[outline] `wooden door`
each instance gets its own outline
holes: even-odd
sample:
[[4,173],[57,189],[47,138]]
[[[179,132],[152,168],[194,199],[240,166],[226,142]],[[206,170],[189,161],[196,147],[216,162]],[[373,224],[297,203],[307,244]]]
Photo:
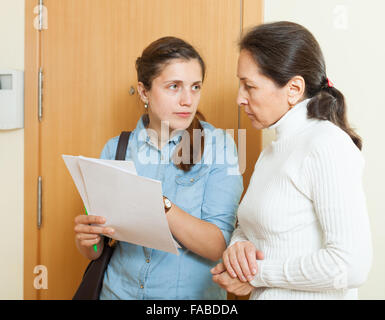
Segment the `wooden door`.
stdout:
[[[238,129],[238,109],[236,102],[238,82],[235,76],[238,51],[236,45],[241,29],[242,0],[68,0],[64,1],[44,0],[48,15],[48,28],[40,32],[33,29],[32,22],[35,18],[33,11],[37,1],[26,0],[26,71],[25,176],[25,227],[25,277],[24,294],[26,299],[70,299],[80,281],[84,269],[88,261],[79,254],[74,243],[74,217],[83,212],[82,202],[61,158],[61,154],[82,155],[98,158],[106,141],[124,130],[133,130],[143,110],[137,94],[130,95],[131,86],[136,90],[135,60],[149,43],[162,36],[171,35],[183,38],[192,44],[200,51],[208,66],[199,109],[203,112],[209,122],[218,127],[233,129]],[[37,120],[35,83],[39,66],[44,70],[43,116],[41,122]],[[36,276],[33,272],[36,265],[46,266],[48,273],[48,289],[35,289],[33,280]],[[36,185],[38,176],[42,176],[42,227],[36,230]]]

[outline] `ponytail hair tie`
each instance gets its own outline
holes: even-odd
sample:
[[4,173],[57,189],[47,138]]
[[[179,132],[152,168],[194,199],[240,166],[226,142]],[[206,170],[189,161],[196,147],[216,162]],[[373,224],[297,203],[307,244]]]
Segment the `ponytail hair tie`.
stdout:
[[330,88],[334,86],[333,82],[328,78],[327,79],[328,87]]

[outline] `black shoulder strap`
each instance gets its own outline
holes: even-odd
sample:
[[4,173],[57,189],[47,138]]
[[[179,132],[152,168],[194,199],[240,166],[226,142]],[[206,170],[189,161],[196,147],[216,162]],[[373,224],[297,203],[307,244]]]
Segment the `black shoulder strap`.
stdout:
[[116,153],[115,160],[125,160],[126,153],[129,139],[131,132],[124,131],[122,132],[121,133],[119,139]]

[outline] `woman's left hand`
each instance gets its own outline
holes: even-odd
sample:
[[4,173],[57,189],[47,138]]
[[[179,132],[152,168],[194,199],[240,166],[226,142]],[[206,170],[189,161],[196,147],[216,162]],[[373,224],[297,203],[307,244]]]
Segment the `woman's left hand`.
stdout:
[[244,296],[249,294],[254,287],[247,282],[242,282],[237,278],[232,278],[226,270],[224,264],[220,262],[216,267],[212,269],[212,277],[213,281],[217,283],[220,287],[224,289],[228,292],[238,296]]

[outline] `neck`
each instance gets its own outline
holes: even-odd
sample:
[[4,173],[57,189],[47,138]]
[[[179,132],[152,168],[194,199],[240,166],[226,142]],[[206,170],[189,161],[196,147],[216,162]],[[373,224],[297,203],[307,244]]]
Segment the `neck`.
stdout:
[[309,121],[307,118],[307,104],[310,99],[305,99],[297,104],[291,109],[279,120],[268,128],[271,129],[275,129],[277,138],[277,141],[281,140],[282,138],[289,137],[301,130],[305,127]]
[[162,149],[162,147],[166,144],[170,137],[170,129],[166,122],[158,123],[154,122],[156,121],[151,121],[151,118],[150,121],[146,129],[152,143],[158,147],[158,149]]
[[149,115],[149,122],[146,127],[147,131],[148,134],[152,143],[158,147],[158,149],[162,149],[165,144],[176,136],[180,134],[181,134],[181,130],[171,128],[168,121],[158,121],[154,119]]

